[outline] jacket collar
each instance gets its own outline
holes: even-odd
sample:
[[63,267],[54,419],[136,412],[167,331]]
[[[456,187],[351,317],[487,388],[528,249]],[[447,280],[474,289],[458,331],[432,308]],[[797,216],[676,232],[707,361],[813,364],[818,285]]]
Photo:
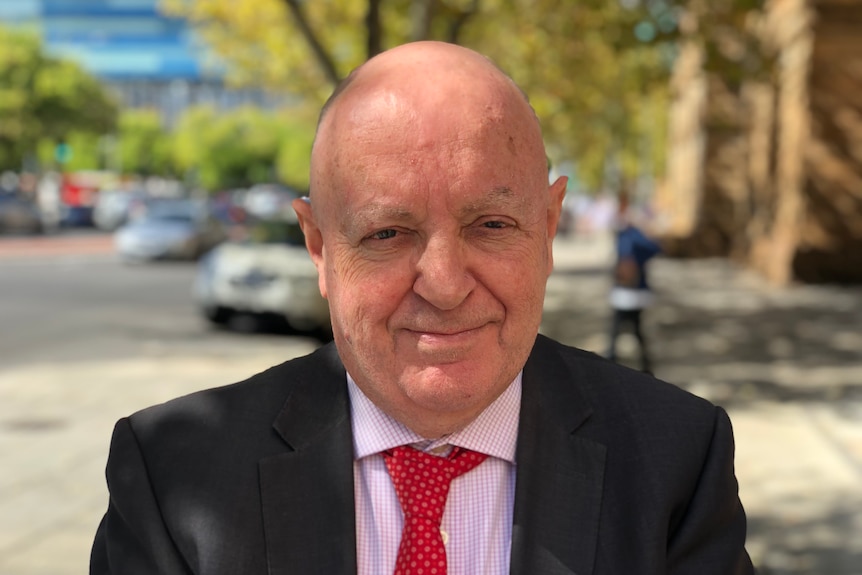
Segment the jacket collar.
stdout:
[[274,430],[286,443],[288,452],[261,460],[259,465],[262,509],[270,575],[286,575],[290,573],[324,573],[336,575],[356,574],[356,557],[355,508],[353,482],[353,449],[345,372],[332,343],[309,356],[297,361],[296,370],[284,375],[297,382],[273,426]]
[[605,464],[606,447],[575,433],[587,423],[592,414],[592,407],[577,383],[590,375],[575,362],[566,361],[559,352],[561,346],[539,335],[525,368],[517,456],[517,479],[513,521],[511,574],[522,575],[539,573],[551,575],[585,575],[593,572],[595,561]]

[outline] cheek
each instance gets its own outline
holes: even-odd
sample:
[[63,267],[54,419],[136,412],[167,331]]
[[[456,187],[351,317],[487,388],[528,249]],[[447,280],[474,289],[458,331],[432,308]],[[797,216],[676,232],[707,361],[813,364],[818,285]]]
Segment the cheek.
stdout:
[[367,330],[370,324],[384,323],[412,289],[412,281],[409,277],[409,273],[405,272],[395,262],[384,265],[374,264],[348,257],[335,258],[334,264],[327,269],[327,284],[331,309],[344,329],[348,331]]
[[528,323],[540,322],[547,279],[547,255],[545,250],[537,249],[512,260],[497,260],[488,271],[483,282],[506,309],[508,317],[515,322],[517,329]]
[[522,241],[513,245],[491,257],[486,257],[482,265],[486,272],[494,276],[496,281],[508,291],[512,291],[543,282],[547,279],[548,271],[548,247],[544,240],[539,240],[535,237],[529,237],[529,241]]

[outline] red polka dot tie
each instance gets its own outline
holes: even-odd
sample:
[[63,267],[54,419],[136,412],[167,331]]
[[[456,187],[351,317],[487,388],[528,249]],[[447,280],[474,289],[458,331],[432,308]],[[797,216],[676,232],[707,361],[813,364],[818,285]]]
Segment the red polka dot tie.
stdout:
[[440,527],[451,481],[455,478],[469,471],[486,459],[488,456],[455,446],[447,458],[432,455],[408,446],[400,446],[383,453],[386,465],[393,482],[404,516],[404,526],[398,552],[394,575],[445,575],[447,571],[446,553]]

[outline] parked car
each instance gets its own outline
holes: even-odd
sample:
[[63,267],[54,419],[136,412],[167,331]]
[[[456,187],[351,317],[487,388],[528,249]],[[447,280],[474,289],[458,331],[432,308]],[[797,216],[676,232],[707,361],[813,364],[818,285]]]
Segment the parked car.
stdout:
[[291,202],[301,194],[295,189],[279,184],[256,184],[241,193],[243,207],[250,216],[265,220],[287,219],[294,217]]
[[15,193],[0,193],[0,234],[38,234],[43,232],[43,225],[39,209],[35,203]]
[[198,258],[218,244],[226,239],[226,233],[222,225],[211,216],[205,203],[187,199],[160,198],[147,201],[129,222],[117,229],[114,236],[116,251],[122,260],[132,262],[162,259],[178,259],[193,260]]
[[144,191],[134,191],[119,189],[110,189],[99,192],[93,211],[92,218],[96,227],[105,231],[114,231],[129,220],[133,206],[137,203],[144,202],[146,197]]
[[255,331],[270,320],[278,320],[295,330],[313,333],[322,339],[332,338],[328,304],[319,292],[317,271],[305,247],[303,235],[294,215],[293,219],[258,221],[251,224],[244,240],[224,242],[200,260],[193,291],[195,299],[206,319],[215,324],[232,326],[245,331]]

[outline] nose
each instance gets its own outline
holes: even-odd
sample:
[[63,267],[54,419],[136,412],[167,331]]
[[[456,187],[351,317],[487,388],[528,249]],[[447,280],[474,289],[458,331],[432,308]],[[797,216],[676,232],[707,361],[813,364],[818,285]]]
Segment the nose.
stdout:
[[425,245],[416,265],[417,276],[413,288],[415,293],[439,309],[450,310],[460,305],[474,289],[476,281],[466,264],[464,248],[458,241],[432,237]]

